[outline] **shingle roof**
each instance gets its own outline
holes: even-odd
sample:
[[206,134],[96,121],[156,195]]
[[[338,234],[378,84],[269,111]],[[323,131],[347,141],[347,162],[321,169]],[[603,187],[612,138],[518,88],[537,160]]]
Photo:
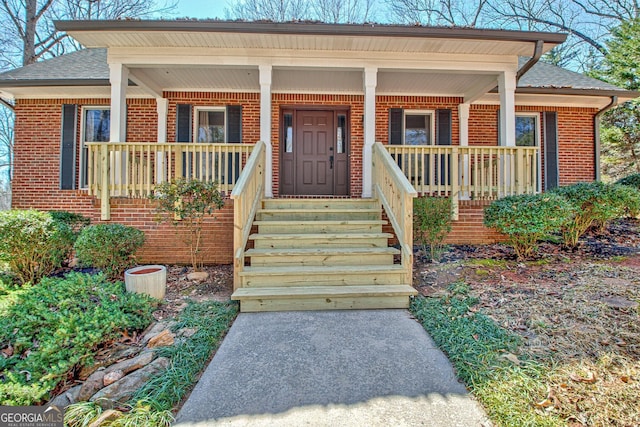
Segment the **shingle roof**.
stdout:
[[[33,86],[100,86],[109,84],[109,68],[106,61],[107,55],[106,48],[93,48],[78,51],[5,72],[0,74],[0,87]],[[607,96],[612,92],[627,92],[622,89],[607,83],[548,63],[538,62],[526,73],[521,78],[518,83],[518,90],[530,93],[542,92],[546,93],[571,91],[577,94],[581,91],[589,91],[591,96],[599,92]],[[520,58],[520,67],[526,62],[528,58]]]
[[[529,71],[522,76],[518,83],[518,88],[523,88],[527,87],[534,88],[565,88],[591,90],[618,91],[623,89],[597,79],[550,64],[542,62],[537,62]],[[526,63],[529,58],[521,58],[519,60],[519,66],[521,67]]]
[[109,84],[109,68],[107,62],[107,54],[106,49],[84,49],[8,71],[0,74],[0,86],[88,86],[92,86]]

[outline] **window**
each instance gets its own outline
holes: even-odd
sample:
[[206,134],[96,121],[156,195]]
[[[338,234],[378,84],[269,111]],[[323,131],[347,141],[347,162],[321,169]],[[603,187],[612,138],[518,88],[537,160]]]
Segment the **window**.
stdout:
[[95,142],[109,142],[110,138],[110,111],[109,107],[84,107],[83,112],[81,142],[80,188],[86,188],[88,181],[88,166],[87,164],[88,150],[86,143]]
[[405,111],[404,120],[404,139],[403,143],[406,145],[432,145],[434,140],[433,111]]
[[222,143],[226,142],[225,127],[226,117],[224,108],[196,108],[196,141],[203,143]]
[[522,114],[517,113],[516,118],[515,133],[516,131],[516,146],[533,147],[538,146],[538,128],[537,124],[538,115]]

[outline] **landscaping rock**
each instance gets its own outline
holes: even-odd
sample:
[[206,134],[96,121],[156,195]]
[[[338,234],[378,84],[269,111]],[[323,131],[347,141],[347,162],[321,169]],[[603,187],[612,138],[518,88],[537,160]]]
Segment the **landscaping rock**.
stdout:
[[82,385],[80,390],[78,394],[78,401],[86,401],[98,391],[104,387],[103,379],[106,373],[104,369],[102,369],[95,372],[89,376]]
[[161,356],[148,365],[128,375],[94,394],[89,400],[94,401],[104,409],[111,409],[118,403],[124,403],[128,401],[139,388],[152,378],[167,368],[169,364],[169,359]]
[[63,393],[57,396],[47,403],[47,406],[56,406],[60,408],[64,408],[67,406],[77,402],[79,393],[81,388],[81,384],[76,386],[69,389]]
[[119,380],[125,376],[125,373],[121,370],[115,370],[113,371],[105,374],[103,378],[103,386],[107,386]]
[[209,275],[207,272],[201,271],[203,272],[194,272],[190,273],[187,275],[187,279],[191,281],[202,282],[208,279]]
[[99,427],[104,423],[108,421],[114,421],[122,416],[122,412],[112,409],[110,409],[105,411],[87,427]]
[[175,336],[167,329],[166,329],[160,333],[149,340],[147,344],[147,348],[153,348],[162,346],[166,346],[173,345]]
[[141,368],[147,365],[152,362],[155,357],[155,353],[152,351],[145,351],[140,354],[134,358],[125,360],[118,363],[107,368],[105,371],[106,374],[117,371],[122,371],[124,375]]
[[160,333],[167,329],[171,329],[176,323],[175,321],[160,321],[147,328],[146,332],[143,332],[143,336],[140,342],[140,346],[145,346],[149,341],[151,339]]
[[121,360],[135,355],[141,351],[143,347],[133,346],[128,346],[121,345],[109,354],[99,359],[92,365],[83,367],[78,374],[78,379],[85,380],[92,374],[100,368],[107,367]]
[[197,329],[195,328],[183,328],[179,330],[178,330],[176,334],[177,336],[182,337],[188,338],[194,335],[197,331]]

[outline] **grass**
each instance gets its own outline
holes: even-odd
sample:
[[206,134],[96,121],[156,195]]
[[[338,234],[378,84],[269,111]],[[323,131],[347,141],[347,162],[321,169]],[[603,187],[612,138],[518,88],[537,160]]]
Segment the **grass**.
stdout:
[[[114,427],[125,426],[169,426],[173,420],[172,412],[180,403],[187,393],[192,388],[214,352],[219,346],[230,327],[238,312],[237,304],[232,302],[223,303],[211,301],[199,303],[192,303],[184,309],[173,328],[175,332],[185,328],[195,329],[195,333],[173,346],[158,348],[158,355],[170,358],[171,363],[168,369],[158,376],[152,379],[139,389],[129,402],[129,412],[115,415],[115,420],[104,423],[101,425]],[[72,427],[83,427],[88,425],[98,417],[101,411],[95,403],[82,402],[68,407],[65,422]]]
[[453,364],[459,377],[482,403],[491,419],[499,426],[555,426],[564,425],[563,421],[556,416],[537,409],[535,403],[545,400],[547,394],[546,379],[546,368],[537,362],[515,357],[522,338],[500,327],[490,318],[476,309],[477,299],[469,295],[469,287],[463,283],[455,283],[450,286],[446,295],[435,298],[417,298],[412,301],[411,311],[433,338],[439,347],[446,353]]
[[466,261],[465,264],[468,266],[482,267],[489,268],[502,268],[506,267],[508,263],[506,260],[499,259],[485,258],[480,259],[474,259]]

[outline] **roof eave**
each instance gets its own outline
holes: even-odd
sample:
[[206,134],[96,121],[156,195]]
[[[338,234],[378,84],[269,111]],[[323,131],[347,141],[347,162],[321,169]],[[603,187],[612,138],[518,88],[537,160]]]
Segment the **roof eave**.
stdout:
[[13,80],[0,80],[0,87],[6,88],[17,87],[49,87],[54,86],[58,87],[75,86],[109,86],[110,84],[109,79],[48,79],[44,80],[28,79],[22,80],[17,79]]
[[[616,96],[627,99],[634,99],[640,96],[640,92],[637,91],[602,89],[592,89],[566,88],[558,87],[560,88],[546,87],[516,87],[516,93],[527,94],[538,94],[561,95],[590,96],[598,96],[607,97]],[[493,92],[498,92],[494,90]]]
[[568,34],[562,33],[535,32],[504,30],[481,29],[461,27],[438,27],[404,26],[377,24],[331,24],[310,22],[292,23],[259,22],[200,20],[54,20],[54,26],[60,31],[70,32],[99,31],[139,31],[204,32],[305,35],[403,37],[419,37],[461,39],[530,42],[542,41],[552,44],[562,44],[566,39]]

